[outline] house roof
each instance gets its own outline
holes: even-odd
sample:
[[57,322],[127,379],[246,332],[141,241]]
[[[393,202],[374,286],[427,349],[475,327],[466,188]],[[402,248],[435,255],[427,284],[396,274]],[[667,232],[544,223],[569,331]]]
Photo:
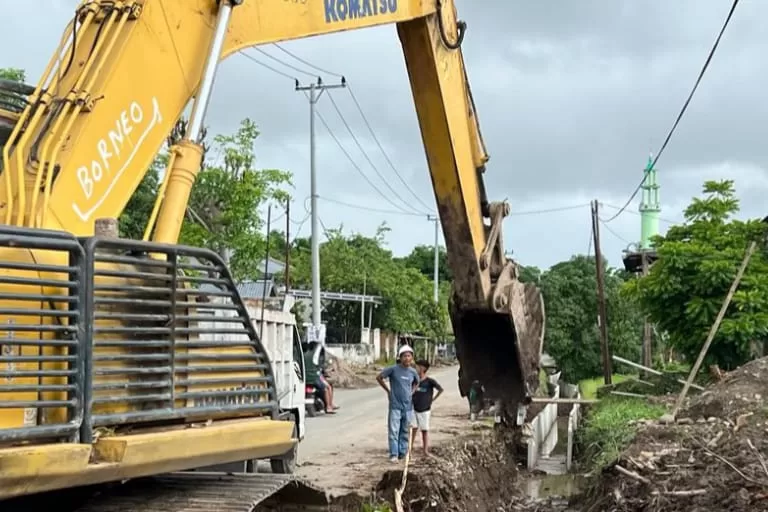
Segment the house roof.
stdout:
[[274,281],[271,279],[267,280],[263,280],[247,281],[237,284],[238,291],[243,299],[259,299],[263,297],[274,297],[277,295]]

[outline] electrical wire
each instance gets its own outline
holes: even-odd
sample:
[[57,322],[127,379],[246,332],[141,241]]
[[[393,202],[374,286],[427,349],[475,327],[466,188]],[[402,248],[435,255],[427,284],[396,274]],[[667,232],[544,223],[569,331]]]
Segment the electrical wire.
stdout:
[[384,209],[374,208],[350,203],[334,199],[329,198],[322,196],[318,196],[318,198],[324,201],[355,209],[387,214],[408,216],[417,217],[424,217],[427,215],[423,215],[414,213]]
[[433,208],[426,204],[413,190],[404,179],[392,162],[375,133],[354,93],[351,84],[347,83],[347,89],[356,107],[368,129],[373,139],[390,167],[401,182],[419,203],[428,210],[433,211]]
[[404,213],[408,213],[396,204],[383,193],[370,179],[357,164],[341,143],[335,134],[331,129],[320,112],[316,109],[315,113],[320,121],[334,141],[350,162],[354,168],[377,193],[395,208],[404,212]]
[[294,77],[271,66],[257,59],[243,50],[239,50],[238,53],[239,53],[253,62],[269,70],[273,71],[273,72],[289,79],[295,83],[298,81],[296,77]]
[[607,223],[601,219],[600,218],[600,222],[605,229],[611,234],[619,240],[629,245],[633,244],[627,240],[623,237],[617,233],[607,225]]
[[508,216],[513,216],[536,215],[541,214],[558,212],[571,210],[578,209],[586,207],[590,205],[590,203],[581,203],[583,204],[570,205],[572,206],[557,207],[546,209],[533,210],[514,212],[516,211],[511,211]]
[[[650,166],[650,170],[654,168],[658,160],[665,149],[683,116],[709,65],[720,42],[722,36],[727,27],[740,0],[734,0],[729,12],[712,47],[695,83],[673,125],[666,137],[661,147]],[[622,214],[629,205],[634,199],[644,184],[649,173],[644,173],[643,178],[627,201],[618,212],[604,222],[610,222]]]
[[[395,198],[396,198],[404,204],[408,206],[408,202],[403,199],[394,189],[378,169],[359,141],[353,130],[351,128],[342,112],[335,101],[329,89],[327,92],[328,97],[333,107],[355,143],[369,164],[377,175],[381,179]],[[427,215],[426,213],[420,212],[412,207],[409,208],[415,213]],[[401,207],[397,207],[404,211],[406,211]]]
[[[662,217],[658,217],[658,221],[659,220],[668,224],[673,225],[677,225],[684,221],[676,221]],[[606,203],[600,202],[600,205],[616,210],[621,210],[621,207],[614,205]],[[642,216],[641,212],[630,210],[626,210],[627,213],[638,216]],[[607,222],[607,220],[601,219],[603,222]]]
[[[427,215],[414,208],[396,192],[372,161],[354,133],[338,105],[333,98],[330,91],[326,91],[333,106],[354,141],[368,162],[393,195],[417,215]],[[400,180],[419,202],[423,202],[410,188],[394,166],[378,140],[359,103],[352,92],[353,99],[366,125],[380,149]],[[404,212],[409,211],[394,203],[386,196],[363,174],[361,169],[354,162],[335,136],[327,123],[321,119],[326,128],[334,138],[341,149],[364,177],[386,200],[396,208]],[[343,75],[325,70],[296,55],[274,42],[275,47],[306,65],[327,74],[344,78]],[[294,81],[297,79],[257,59],[241,50],[240,53],[255,63]],[[289,68],[313,77],[315,75],[290,64],[258,48],[253,48],[267,57]],[[317,112],[318,117],[322,116]]]
[[315,74],[309,72],[285,62],[274,56],[262,49],[257,47],[253,47],[253,51],[254,50],[258,52],[272,60],[287,67],[288,68],[308,76],[315,78],[320,78]]
[[[362,107],[355,94],[351,84],[347,81],[347,89],[359,113],[374,141],[392,170],[400,181],[415,199],[425,208],[430,212],[434,212],[434,207],[427,205],[417,193],[412,189],[393,163],[391,159],[384,149],[377,136]],[[288,50],[276,43],[272,44],[281,51],[299,62],[315,70],[325,74],[340,78],[345,79],[344,75],[323,68],[318,66]],[[288,64],[283,62],[286,66],[293,67]],[[277,60],[275,57],[270,57]]]
[[330,71],[317,66],[306,60],[300,57],[286,49],[277,43],[272,43],[276,48],[293,58],[307,66],[323,73],[334,76],[339,78],[343,78],[345,77],[341,74]]

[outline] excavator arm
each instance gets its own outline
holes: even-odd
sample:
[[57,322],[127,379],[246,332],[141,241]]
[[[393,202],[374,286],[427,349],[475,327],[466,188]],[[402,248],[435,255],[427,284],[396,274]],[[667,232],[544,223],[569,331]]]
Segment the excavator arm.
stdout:
[[[537,287],[517,280],[517,265],[505,256],[501,224],[510,211],[507,203],[489,201],[482,181],[488,159],[461,51],[466,25],[458,20],[453,0],[84,0],[78,8],[36,88],[0,86],[15,104],[12,109],[0,102],[0,140],[4,140],[0,181],[0,222],[22,229],[64,231],[81,238],[92,236],[96,219],[118,218],[170,131],[193,100],[186,137],[174,147],[146,238],[160,244],[176,244],[192,187],[201,167],[202,151],[199,138],[219,62],[242,48],[394,23],[401,42],[454,281],[450,309],[461,367],[462,388],[477,380],[484,384],[487,395],[504,403],[507,411],[526,403],[537,387],[544,326],[544,305]],[[30,242],[30,259],[42,264],[62,265],[61,257]],[[116,471],[122,479],[148,472],[146,464],[140,472]],[[180,468],[169,463],[156,468]]]

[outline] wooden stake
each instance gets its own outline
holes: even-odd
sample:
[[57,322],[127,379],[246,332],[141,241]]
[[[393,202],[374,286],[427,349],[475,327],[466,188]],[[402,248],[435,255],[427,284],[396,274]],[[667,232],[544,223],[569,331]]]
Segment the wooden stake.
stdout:
[[753,241],[749,246],[732,284],[719,312],[714,322],[711,327],[707,338],[703,346],[683,388],[679,395],[671,415],[666,415],[662,419],[668,422],[673,422],[680,409],[690,387],[700,368],[727,310],[744,274],[750,260],[757,247],[757,243]]

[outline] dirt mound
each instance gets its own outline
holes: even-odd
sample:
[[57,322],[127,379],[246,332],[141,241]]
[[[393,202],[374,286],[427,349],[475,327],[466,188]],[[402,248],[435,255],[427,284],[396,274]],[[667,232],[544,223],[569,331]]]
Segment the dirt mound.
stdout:
[[357,389],[375,386],[376,384],[375,378],[378,372],[374,367],[370,366],[361,367],[351,365],[342,359],[335,357],[330,357],[328,366],[329,374],[329,380],[335,388]]
[[[403,501],[408,512],[436,511],[445,512],[526,511],[555,511],[551,503],[535,502],[522,495],[515,485],[518,473],[512,453],[506,451],[493,432],[489,431],[468,436],[442,447],[435,448],[432,458],[417,459],[410,469]],[[394,490],[401,485],[402,470],[391,470],[386,472],[377,488],[377,494],[380,499],[390,504],[394,503]]]
[[651,421],[642,422],[635,439],[619,460],[598,476],[596,485],[579,500],[579,510],[652,511],[712,511],[716,510],[745,511],[768,510],[768,411],[764,397],[768,396],[768,359],[759,359],[735,370],[694,398],[680,414],[676,424],[666,425]]

